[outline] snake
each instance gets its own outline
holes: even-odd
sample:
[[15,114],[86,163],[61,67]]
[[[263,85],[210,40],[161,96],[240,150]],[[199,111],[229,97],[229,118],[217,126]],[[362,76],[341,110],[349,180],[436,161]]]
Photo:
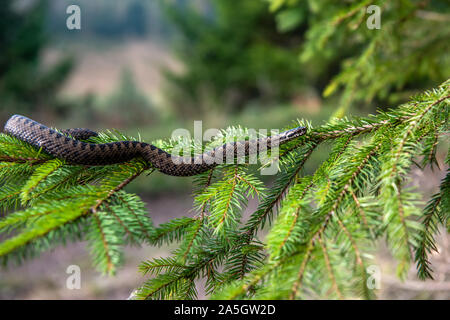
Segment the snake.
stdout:
[[105,143],[91,143],[87,141],[92,137],[98,136],[98,133],[89,129],[81,128],[58,130],[48,127],[38,122],[21,115],[12,115],[6,123],[4,129],[5,133],[34,146],[57,158],[64,160],[69,164],[94,166],[99,165],[111,165],[126,162],[138,157],[142,158],[162,173],[173,176],[194,176],[209,170],[222,163],[226,160],[244,157],[278,146],[301,136],[307,132],[307,128],[302,126],[287,130],[275,135],[248,140],[228,142],[221,146],[194,156],[181,156],[171,154],[151,144],[139,141],[121,141]]

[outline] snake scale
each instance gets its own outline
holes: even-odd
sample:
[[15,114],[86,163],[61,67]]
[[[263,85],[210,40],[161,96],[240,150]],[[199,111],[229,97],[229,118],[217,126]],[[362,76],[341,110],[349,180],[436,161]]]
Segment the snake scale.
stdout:
[[58,158],[63,159],[71,164],[90,165],[105,165],[125,162],[137,157],[141,157],[162,173],[174,176],[191,176],[199,174],[212,168],[232,155],[233,159],[240,156],[246,156],[266,150],[296,138],[306,133],[306,127],[298,127],[272,136],[246,141],[230,142],[216,148],[193,157],[172,155],[154,145],[137,141],[124,141],[108,143],[90,143],[83,141],[98,134],[90,129],[70,129],[59,132],[24,116],[14,114],[7,122],[4,128],[5,133],[9,134],[38,148]]

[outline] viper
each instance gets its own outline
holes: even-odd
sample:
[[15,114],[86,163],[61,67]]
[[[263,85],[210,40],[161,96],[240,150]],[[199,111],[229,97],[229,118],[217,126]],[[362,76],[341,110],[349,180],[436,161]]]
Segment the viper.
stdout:
[[107,143],[90,143],[85,140],[98,135],[95,131],[81,128],[58,131],[21,115],[13,115],[7,122],[4,128],[4,132],[41,149],[51,155],[72,164],[87,165],[105,165],[125,162],[137,157],[141,157],[162,173],[174,176],[191,176],[199,174],[208,170],[230,158],[234,159],[241,156],[248,156],[283,144],[305,134],[307,130],[305,127],[298,127],[268,137],[228,143],[193,157],[173,155],[151,144],[138,141],[123,141]]

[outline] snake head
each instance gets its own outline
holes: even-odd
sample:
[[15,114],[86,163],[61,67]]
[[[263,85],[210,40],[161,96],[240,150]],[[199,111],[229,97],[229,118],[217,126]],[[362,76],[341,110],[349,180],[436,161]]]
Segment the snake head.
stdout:
[[281,137],[285,140],[291,140],[303,135],[306,133],[307,129],[306,127],[298,127],[286,131],[283,133],[283,137]]

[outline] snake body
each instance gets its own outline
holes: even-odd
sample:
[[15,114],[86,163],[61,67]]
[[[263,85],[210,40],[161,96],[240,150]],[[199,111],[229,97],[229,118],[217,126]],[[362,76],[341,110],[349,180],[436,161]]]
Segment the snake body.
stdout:
[[124,141],[98,144],[81,141],[97,135],[97,133],[88,129],[70,129],[59,132],[24,116],[14,114],[7,122],[4,128],[4,132],[45,151],[46,152],[71,164],[90,165],[105,165],[125,162],[137,157],[141,157],[162,173],[174,176],[192,176],[207,171],[231,156],[233,159],[240,156],[247,156],[287,142],[306,133],[306,127],[298,127],[273,136],[246,141],[241,141],[228,143],[194,157],[172,155],[153,145],[137,141]]

